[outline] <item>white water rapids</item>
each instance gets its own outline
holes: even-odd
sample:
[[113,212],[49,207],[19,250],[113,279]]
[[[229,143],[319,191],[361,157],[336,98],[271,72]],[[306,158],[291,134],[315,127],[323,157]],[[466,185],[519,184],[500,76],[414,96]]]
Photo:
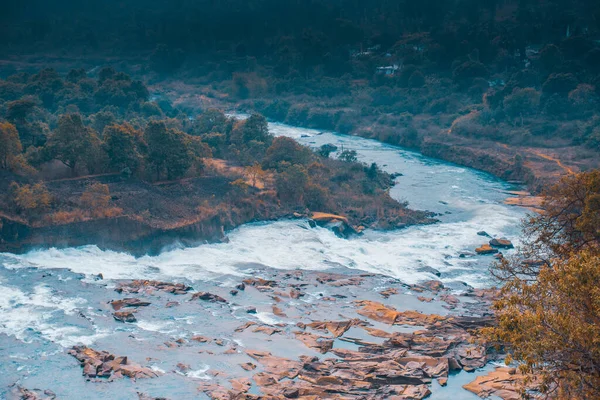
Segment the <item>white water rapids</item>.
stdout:
[[308,225],[301,221],[284,221],[245,225],[229,233],[230,242],[226,244],[210,244],[192,248],[176,248],[165,251],[157,256],[136,258],[128,254],[101,250],[94,246],[77,248],[41,250],[18,256],[5,254],[0,257],[6,267],[68,268],[75,272],[87,274],[102,273],[105,279],[168,279],[186,278],[192,280],[200,280],[223,274],[240,274],[239,268],[254,263],[282,269],[325,270],[333,266],[343,266],[398,278],[407,283],[413,283],[434,277],[424,267],[432,267],[441,272],[441,281],[461,280],[475,287],[489,285],[488,273],[489,257],[472,256],[460,258],[461,253],[470,252],[488,240],[476,234],[483,230],[497,237],[506,237],[518,243],[519,221],[525,214],[522,209],[502,204],[511,186],[484,173],[438,161],[372,140],[315,131],[274,123],[269,125],[274,134],[292,137],[307,145],[315,146],[331,143],[343,148],[357,150],[360,161],[368,163],[375,162],[386,171],[402,173],[391,193],[394,198],[408,201],[411,208],[433,211],[441,214],[439,223],[386,232],[367,231],[363,236],[343,240],[324,228],[308,229]]

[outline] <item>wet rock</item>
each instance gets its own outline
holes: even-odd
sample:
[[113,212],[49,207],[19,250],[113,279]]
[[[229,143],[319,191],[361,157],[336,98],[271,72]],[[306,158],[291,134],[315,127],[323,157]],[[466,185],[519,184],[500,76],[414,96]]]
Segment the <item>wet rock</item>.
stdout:
[[117,321],[122,322],[132,323],[137,321],[132,311],[117,311],[112,314],[114,319]]
[[273,314],[279,317],[283,318],[287,318],[287,316],[282,310],[282,309],[274,305],[272,307]]
[[391,295],[398,294],[398,290],[395,288],[389,288],[379,292],[379,293],[386,299],[390,297]]
[[116,379],[125,376],[133,379],[158,377],[160,373],[134,363],[130,363],[126,357],[118,357],[107,352],[103,351],[97,351],[86,346],[74,346],[67,352],[80,362],[83,369],[83,375],[89,378],[105,378]]
[[185,294],[193,288],[182,283],[177,283],[177,284],[165,282],[146,280],[135,280],[131,282],[119,285],[115,290],[120,293],[138,293],[143,292],[150,293],[154,291],[161,291],[178,295],[183,295]]
[[244,369],[244,370],[249,371],[256,369],[256,365],[250,362],[245,363],[239,365]]
[[118,311],[122,308],[127,307],[136,307],[134,308],[148,306],[152,303],[135,298],[123,298],[125,299],[114,300],[110,302],[110,303],[115,311]]
[[525,375],[515,372],[512,368],[504,367],[500,367],[483,376],[479,376],[472,382],[463,386],[463,388],[477,395],[481,398],[487,398],[492,396],[500,398],[504,400],[518,400],[522,399],[520,391],[523,387],[530,392],[535,391],[539,385],[535,378],[525,384]]
[[103,275],[104,274],[101,273],[97,274],[94,278],[94,280],[99,281],[99,280],[103,280],[104,278],[103,279]]
[[491,239],[491,235],[490,235],[485,231],[480,231],[476,233],[478,234],[477,235],[485,237],[490,237]]
[[49,390],[32,389],[28,389],[15,384],[16,385],[12,385],[10,391],[9,391],[7,400],[52,400],[56,399],[55,393]]
[[333,346],[333,340],[325,337],[323,337],[306,332],[295,332],[295,338],[303,342],[307,347],[314,349],[324,354],[331,350]]
[[257,287],[272,287],[276,286],[276,282],[273,280],[267,280],[260,278],[250,278],[242,280],[244,285],[245,285]]
[[464,370],[468,372],[474,371],[475,369],[483,367],[487,361],[485,348],[478,346],[472,346],[474,347],[460,348],[457,353],[457,357],[458,361]]
[[210,342],[213,340],[209,338],[208,337],[199,335],[194,335],[196,336],[191,337],[191,340],[201,343],[205,343]]
[[144,393],[139,392],[137,393],[138,397],[138,400],[168,400],[167,398],[161,397],[153,397]]
[[489,244],[494,247],[510,249],[514,247],[512,242],[511,241],[504,238],[495,238],[491,240],[490,240]]
[[422,283],[422,286],[426,287],[429,290],[434,292],[438,292],[443,289],[444,289],[444,286],[442,282],[437,280],[431,280]]
[[425,266],[418,268],[417,271],[422,272],[429,273],[434,275],[438,277],[441,277],[441,272],[438,270],[432,267],[428,266]]
[[357,319],[345,321],[335,321],[313,322],[305,325],[316,330],[321,330],[328,331],[336,338],[341,336],[349,329],[354,326],[366,326],[365,322]]
[[185,374],[191,370],[190,366],[186,364],[180,363],[179,362],[176,366],[177,370],[182,373]]
[[198,292],[193,294],[191,300],[195,300],[199,299],[205,301],[216,302],[227,303],[227,300],[220,296],[207,292]]
[[242,332],[249,328],[250,326],[257,325],[256,322],[248,321],[243,325],[239,327],[234,330],[236,332]]
[[265,325],[261,325],[263,326],[259,326],[252,331],[255,333],[260,332],[266,334],[270,336],[276,333],[282,333],[281,329],[278,329],[271,326]]
[[229,293],[233,296],[236,296],[238,294],[238,290],[233,289],[232,291],[231,289]]
[[246,313],[252,314],[256,314],[257,312],[257,311],[256,307],[247,307],[246,309]]
[[167,302],[165,306],[166,308],[170,308],[180,305],[180,303],[176,301],[171,301]]
[[476,253],[482,255],[493,254],[498,253],[498,250],[495,248],[491,247],[491,245],[487,244],[483,244],[482,246],[475,249]]

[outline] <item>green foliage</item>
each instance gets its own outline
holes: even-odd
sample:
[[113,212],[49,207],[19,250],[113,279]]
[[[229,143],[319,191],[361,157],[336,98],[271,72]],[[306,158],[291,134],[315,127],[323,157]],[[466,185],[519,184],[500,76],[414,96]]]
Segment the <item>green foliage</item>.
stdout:
[[11,189],[13,195],[13,199],[18,211],[28,213],[37,213],[42,212],[48,209],[52,202],[52,197],[48,191],[44,183],[38,183],[31,185],[27,184],[23,185],[18,185],[17,183],[13,182]]
[[142,133],[136,130],[127,123],[119,125],[115,124],[106,127],[103,138],[105,150],[108,156],[111,170],[120,171],[127,168],[133,173],[139,169],[142,161],[142,156],[138,148],[138,143],[142,142]]
[[237,145],[242,145],[247,144],[251,141],[255,141],[265,143],[268,147],[272,142],[273,138],[268,129],[268,124],[266,118],[259,114],[252,114],[248,119],[238,122],[231,133],[231,142]]
[[578,83],[577,79],[573,74],[569,73],[558,73],[554,74],[551,74],[548,78],[544,83],[542,89],[545,94],[559,94],[565,96],[571,91],[576,88]]
[[277,174],[275,184],[278,196],[283,201],[297,203],[301,202],[305,191],[305,187],[308,182],[308,175],[306,170],[303,166],[296,164],[292,165],[286,165],[283,169],[283,171]]
[[20,154],[22,150],[22,146],[15,126],[7,122],[0,122],[0,169],[8,169],[10,159]]
[[68,114],[60,117],[57,127],[49,138],[46,146],[47,150],[51,157],[57,159],[67,166],[75,173],[77,168],[81,163],[85,163],[88,167],[92,166],[94,156],[101,152],[100,141],[92,130],[84,125],[80,115],[76,114]]
[[345,162],[356,162],[357,160],[357,152],[354,150],[343,150],[338,157],[341,160]]
[[329,158],[330,154],[338,150],[338,147],[332,144],[325,144],[319,147],[318,154],[321,156],[325,158]]
[[267,149],[263,164],[266,168],[278,168],[283,163],[295,165],[293,164],[305,165],[309,163],[312,155],[311,151],[307,148],[298,144],[294,139],[282,136],[274,139],[272,145]]
[[184,133],[167,127],[164,121],[150,121],[144,132],[144,138],[148,146],[148,153],[147,158],[149,163],[154,169],[156,173],[156,180],[159,180],[165,171],[168,180],[180,178],[185,174],[192,164],[193,158]]
[[540,93],[532,88],[525,88],[523,89],[515,88],[511,94],[504,98],[504,112],[511,118],[533,115],[537,113],[540,103]]

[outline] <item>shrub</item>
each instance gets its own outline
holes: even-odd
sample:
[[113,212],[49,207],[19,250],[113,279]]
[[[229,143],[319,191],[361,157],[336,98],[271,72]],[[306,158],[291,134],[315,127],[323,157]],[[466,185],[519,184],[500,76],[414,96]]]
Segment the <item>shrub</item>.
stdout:
[[524,116],[533,115],[537,113],[540,105],[540,93],[532,88],[527,88],[523,89],[515,88],[511,94],[504,98],[504,112],[512,119]]
[[551,74],[548,78],[544,83],[542,87],[543,92],[547,94],[555,94],[566,95],[576,87],[578,82],[576,78],[573,74],[569,73],[558,73],[554,74]]

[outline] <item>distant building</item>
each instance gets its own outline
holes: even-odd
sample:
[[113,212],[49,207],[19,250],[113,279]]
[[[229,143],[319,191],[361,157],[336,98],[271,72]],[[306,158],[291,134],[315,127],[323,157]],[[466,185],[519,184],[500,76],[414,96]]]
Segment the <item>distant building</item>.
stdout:
[[380,75],[392,76],[396,74],[400,69],[400,66],[396,64],[393,64],[395,65],[376,67],[376,73]]

